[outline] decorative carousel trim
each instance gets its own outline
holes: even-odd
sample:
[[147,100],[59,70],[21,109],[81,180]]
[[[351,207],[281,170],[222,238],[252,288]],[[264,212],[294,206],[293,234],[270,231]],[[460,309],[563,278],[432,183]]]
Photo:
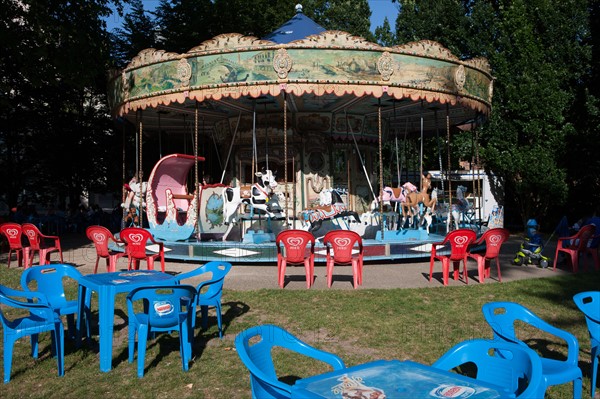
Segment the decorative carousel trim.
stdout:
[[273,65],[274,69],[277,73],[278,77],[281,79],[286,79],[290,70],[291,70],[293,63],[291,58],[288,53],[286,49],[280,48],[277,52],[273,60]]
[[410,42],[405,44],[392,47],[392,51],[412,55],[454,61],[459,61],[458,57],[453,54],[439,43],[431,40],[422,40],[417,42]]
[[304,94],[334,94],[339,96],[347,94],[352,94],[356,96],[372,96],[379,98],[386,94],[396,99],[409,98],[414,101],[424,100],[428,102],[436,101],[445,104],[455,105],[459,103],[464,106],[488,115],[492,105],[485,99],[467,95],[458,95],[452,92],[435,91],[419,88],[383,86],[375,84],[369,85],[325,84],[291,82],[283,86],[278,84],[254,86],[216,87],[211,90],[206,88],[195,88],[188,90],[176,92],[166,92],[160,95],[153,95],[131,99],[114,108],[115,114],[121,116],[130,111],[163,105],[168,105],[174,102],[183,103],[186,99],[195,100],[202,102],[209,99],[218,100],[225,98],[237,99],[247,96],[257,97],[263,95],[279,96],[284,89],[289,94],[300,96]]
[[396,68],[396,64],[394,62],[392,57],[389,52],[385,51],[377,61],[377,68],[382,77],[382,81],[389,81],[391,76]]
[[148,48],[150,49],[145,49],[139,52],[137,56],[136,55],[124,70],[128,70],[133,69],[138,67],[155,63],[167,61],[176,59],[180,58],[180,54],[171,52],[167,52],[164,50],[159,50],[152,48]]
[[466,81],[466,77],[464,65],[460,64],[456,69],[454,75],[454,82],[456,86],[457,91],[460,92],[463,90]]
[[237,33],[228,33],[226,34],[221,34],[203,42],[199,45],[189,50],[186,54],[188,55],[206,52],[227,51],[236,50],[240,48],[247,48],[266,47],[274,45],[274,42],[263,40],[253,36],[247,36]]
[[183,88],[189,86],[192,73],[192,67],[184,57],[178,61],[177,66],[177,78],[181,81],[180,86]]

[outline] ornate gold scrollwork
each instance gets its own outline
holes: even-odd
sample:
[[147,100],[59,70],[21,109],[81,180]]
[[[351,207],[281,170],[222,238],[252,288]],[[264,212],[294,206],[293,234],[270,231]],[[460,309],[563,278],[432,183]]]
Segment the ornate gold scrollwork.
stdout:
[[280,79],[287,79],[288,74],[292,67],[292,60],[287,51],[283,48],[278,50],[273,60],[273,65],[274,69],[277,73]]
[[462,64],[457,67],[454,75],[454,79],[456,88],[459,92],[463,90],[466,79],[465,69],[463,65]]
[[183,58],[178,61],[177,66],[177,76],[181,83],[181,87],[187,87],[189,86],[192,73],[192,69],[186,58]]
[[389,52],[385,51],[377,61],[377,66],[378,70],[382,77],[382,81],[388,81],[393,73],[395,68],[395,64]]

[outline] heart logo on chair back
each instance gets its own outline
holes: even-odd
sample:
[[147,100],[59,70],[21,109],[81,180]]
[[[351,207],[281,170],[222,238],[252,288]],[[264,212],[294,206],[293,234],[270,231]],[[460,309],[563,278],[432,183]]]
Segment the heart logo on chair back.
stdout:
[[303,244],[303,240],[300,238],[289,238],[287,241],[288,244],[293,247],[298,247],[302,245]]
[[498,244],[501,240],[501,235],[492,235],[491,237],[490,235],[489,241],[491,244],[498,245]]
[[14,238],[17,237],[19,231],[16,229],[8,229],[6,232],[10,238]]
[[468,237],[464,236],[459,236],[455,237],[454,241],[457,246],[462,246],[468,241]]
[[351,242],[351,239],[349,238],[335,238],[333,241],[337,247],[343,248],[349,246]]
[[103,242],[106,240],[106,236],[104,234],[100,233],[94,233],[93,236],[95,241],[98,242],[102,243]]
[[143,235],[138,233],[139,234],[131,234],[129,237],[129,238],[133,243],[138,244],[141,242],[142,242],[143,238],[144,238]]

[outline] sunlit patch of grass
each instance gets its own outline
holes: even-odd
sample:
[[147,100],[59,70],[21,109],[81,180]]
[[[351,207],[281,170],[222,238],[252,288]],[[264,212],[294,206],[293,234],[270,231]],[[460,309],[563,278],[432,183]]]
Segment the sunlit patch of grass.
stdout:
[[[600,273],[581,273],[574,275],[491,284],[472,284],[467,287],[445,287],[418,289],[362,290],[280,290],[233,291],[225,289],[223,304],[225,336],[219,340],[214,313],[209,313],[209,328],[205,331],[197,327],[193,352],[194,358],[187,373],[182,371],[177,334],[162,336],[148,342],[145,375],[142,380],[137,379],[136,364],[127,362],[127,332],[125,295],[118,295],[112,371],[106,374],[99,371],[97,320],[93,324],[92,344],[85,343],[79,348],[67,339],[65,354],[65,377],[57,378],[56,361],[50,354],[50,339],[48,333],[40,335],[40,360],[31,359],[29,340],[21,339],[15,347],[12,368],[11,382],[2,386],[2,398],[43,397],[94,397],[102,395],[132,398],[250,398],[249,375],[234,349],[234,338],[240,331],[258,324],[274,324],[279,325],[313,346],[335,353],[349,366],[378,359],[411,359],[429,365],[456,343],[471,338],[491,338],[492,334],[481,313],[481,305],[491,301],[513,301],[523,304],[552,324],[575,334],[580,344],[580,363],[584,376],[584,396],[590,392],[590,344],[584,318],[571,299],[576,292],[600,289]],[[328,370],[323,365],[278,351],[274,355],[279,374],[290,378],[307,376]],[[0,265],[0,279],[4,285],[18,288],[21,270]],[[570,398],[572,393],[571,384],[552,387],[545,398]],[[565,349],[561,343],[553,343],[552,349],[564,355]],[[545,338],[523,329],[524,338]],[[75,294],[77,286],[68,285],[68,295]],[[97,304],[93,299],[93,313],[97,318]]]

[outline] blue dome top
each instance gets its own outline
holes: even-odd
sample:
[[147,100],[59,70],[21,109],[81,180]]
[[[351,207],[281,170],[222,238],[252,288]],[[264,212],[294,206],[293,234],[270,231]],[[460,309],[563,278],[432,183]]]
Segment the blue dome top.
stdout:
[[325,29],[309,18],[302,13],[302,7],[298,4],[296,7],[296,12],[295,16],[286,22],[270,34],[262,38],[264,40],[268,40],[280,44],[286,44],[293,41],[303,39],[311,35],[318,34],[325,31]]

